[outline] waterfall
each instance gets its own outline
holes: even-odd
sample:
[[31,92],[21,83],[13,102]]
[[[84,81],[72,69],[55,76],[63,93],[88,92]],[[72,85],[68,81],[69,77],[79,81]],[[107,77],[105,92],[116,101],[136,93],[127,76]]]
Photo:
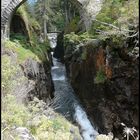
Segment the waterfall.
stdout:
[[[54,83],[55,92],[54,95],[55,96],[54,100],[54,104],[55,109],[67,117],[70,118],[76,122],[80,128],[80,131],[82,136],[84,140],[95,140],[95,138],[98,134],[97,130],[93,127],[91,123],[79,100],[75,95],[73,90],[67,78],[66,73],[65,65],[58,61],[56,58],[52,57],[53,61],[53,65],[51,70],[52,78],[52,79]],[[50,33],[52,34],[48,34],[50,42],[50,45],[53,49],[56,45],[56,39],[57,35],[53,33],[54,34]],[[53,51],[52,54],[53,56]]]

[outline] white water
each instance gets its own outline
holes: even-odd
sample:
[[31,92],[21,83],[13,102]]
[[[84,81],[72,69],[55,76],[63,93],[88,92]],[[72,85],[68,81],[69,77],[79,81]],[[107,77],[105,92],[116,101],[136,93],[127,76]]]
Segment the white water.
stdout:
[[99,133],[95,130],[91,124],[91,123],[88,118],[85,111],[78,105],[76,106],[75,107],[75,111],[74,118],[75,118],[77,123],[81,126],[83,133],[82,131],[82,135],[84,139],[85,140],[94,140]]
[[57,42],[56,38],[57,40],[57,33],[49,33],[48,36],[49,41],[50,39],[50,44],[51,48],[55,48]]
[[[56,104],[59,104],[59,108],[63,114],[64,114],[68,112],[70,113],[68,114],[72,114],[72,118],[77,122],[80,127],[81,134],[84,140],[95,140],[95,138],[98,134],[97,130],[95,130],[95,129],[92,125],[88,118],[86,113],[80,104],[78,100],[75,96],[72,88],[70,85],[66,76],[66,70],[64,64],[61,64],[63,63],[57,61],[57,59],[52,57],[53,59],[53,64],[51,72],[53,81],[54,83],[55,92]],[[53,44],[55,39],[51,40],[51,38],[55,38],[54,35],[51,34],[51,35],[48,34],[50,41],[51,48],[52,47],[56,46],[56,44]],[[52,54],[53,56],[53,53]]]

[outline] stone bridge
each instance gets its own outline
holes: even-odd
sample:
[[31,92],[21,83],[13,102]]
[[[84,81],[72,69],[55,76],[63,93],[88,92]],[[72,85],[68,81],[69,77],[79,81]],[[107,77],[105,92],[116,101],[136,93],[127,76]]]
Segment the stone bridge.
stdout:
[[2,0],[1,15],[1,32],[2,38],[7,38],[9,34],[9,29],[12,16],[18,7],[26,1],[27,0]]
[[[90,26],[92,19],[94,19],[98,12],[100,11],[102,3],[103,0],[69,0],[74,4],[76,4],[79,10],[80,16],[81,14],[81,20],[82,18],[85,25],[86,29]],[[1,15],[1,32],[2,38],[8,38],[9,36],[9,30],[10,24],[12,17],[12,16],[18,7],[26,1],[28,0],[2,0]]]

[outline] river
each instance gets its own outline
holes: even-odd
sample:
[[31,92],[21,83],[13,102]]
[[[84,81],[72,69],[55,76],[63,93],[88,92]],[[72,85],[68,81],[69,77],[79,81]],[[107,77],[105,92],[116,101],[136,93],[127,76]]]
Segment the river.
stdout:
[[[52,78],[54,85],[55,93],[54,91],[54,96],[55,96],[53,100],[54,100],[53,105],[54,109],[65,116],[68,119],[70,119],[77,123],[78,126],[82,137],[83,137],[83,140],[95,140],[95,138],[98,134],[98,131],[94,128],[93,123],[90,122],[87,115],[78,98],[75,96],[74,91],[71,86],[68,80],[66,73],[66,69],[64,64],[60,62],[55,58],[53,56],[53,51],[52,53],[53,65],[51,69]],[[53,33],[47,34],[50,41],[50,46],[53,48],[55,48],[57,39],[57,34]]]

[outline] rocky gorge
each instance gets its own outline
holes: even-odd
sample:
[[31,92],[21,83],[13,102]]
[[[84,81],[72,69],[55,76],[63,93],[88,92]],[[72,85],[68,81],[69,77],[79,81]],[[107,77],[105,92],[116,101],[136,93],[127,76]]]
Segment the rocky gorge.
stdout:
[[[2,0],[2,22],[1,26],[2,40],[2,120],[2,139],[7,140],[15,138],[19,139],[42,140],[50,139],[51,140],[113,140],[125,140],[138,140],[139,136],[139,98],[139,68],[138,60],[139,56],[139,32],[137,8],[137,0],[127,2],[108,0],[82,0],[44,1],[38,0],[35,4],[36,11],[32,9],[33,5],[23,4],[25,0],[10,1]],[[48,10],[38,11],[41,7]],[[38,15],[43,13],[45,15]]]
[[[66,47],[64,58],[65,58],[65,62],[70,81],[77,95],[81,100],[87,111],[88,115],[92,118],[94,123],[96,123],[99,128],[99,132],[103,133],[107,133],[112,132],[121,138],[123,133],[123,127],[120,123],[125,123],[129,127],[133,127],[138,128],[138,94],[139,96],[138,90],[139,86],[138,85],[138,59],[130,59],[133,61],[131,62],[129,57],[123,49],[119,49],[113,50],[111,45],[101,41],[102,40],[92,40],[82,46],[82,45],[76,50],[74,45],[71,44]],[[84,52],[84,58],[82,56]]]

